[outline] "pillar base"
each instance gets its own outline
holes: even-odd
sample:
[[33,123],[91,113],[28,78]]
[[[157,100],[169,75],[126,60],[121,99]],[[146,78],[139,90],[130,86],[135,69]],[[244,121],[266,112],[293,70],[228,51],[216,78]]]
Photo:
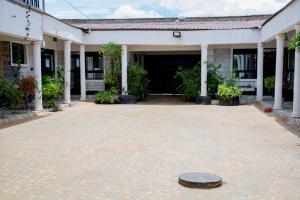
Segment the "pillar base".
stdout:
[[300,118],[300,113],[292,113],[292,118]]
[[210,105],[211,103],[211,97],[209,96],[199,96],[198,98],[197,96],[196,103],[196,104],[203,105]]
[[282,110],[284,108],[281,106],[275,106],[274,105],[273,110]]
[[129,95],[120,95],[119,99],[119,103],[122,104],[136,104],[137,101],[135,96]]

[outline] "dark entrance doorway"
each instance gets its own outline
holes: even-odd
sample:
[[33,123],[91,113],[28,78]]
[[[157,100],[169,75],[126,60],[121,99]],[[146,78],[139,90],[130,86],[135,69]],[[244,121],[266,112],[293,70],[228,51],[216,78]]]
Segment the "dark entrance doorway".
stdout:
[[71,57],[71,94],[76,95],[80,94],[80,56],[77,54],[73,54]]
[[190,54],[186,55],[182,54],[178,55],[174,54],[175,55],[144,55],[144,66],[148,73],[148,77],[150,81],[149,92],[153,94],[178,94],[177,89],[180,84],[180,79],[174,78],[178,69],[181,67],[187,68],[191,68],[196,65],[200,61],[201,57],[200,52],[196,54]]
[[41,52],[41,65],[42,75],[45,76],[51,76],[51,77],[55,75],[54,52],[54,50],[48,49],[42,49]]

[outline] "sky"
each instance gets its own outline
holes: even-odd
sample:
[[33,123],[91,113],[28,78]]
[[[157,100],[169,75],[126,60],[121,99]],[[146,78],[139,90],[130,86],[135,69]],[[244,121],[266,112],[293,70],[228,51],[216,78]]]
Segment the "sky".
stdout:
[[[46,12],[47,12],[59,18],[88,18],[94,19],[105,18],[147,18],[170,17],[190,17],[213,16],[230,16],[241,15],[264,14],[270,14],[274,13],[287,4],[291,0],[46,0]],[[84,16],[70,6],[64,1],[70,2],[73,6],[86,15]]]

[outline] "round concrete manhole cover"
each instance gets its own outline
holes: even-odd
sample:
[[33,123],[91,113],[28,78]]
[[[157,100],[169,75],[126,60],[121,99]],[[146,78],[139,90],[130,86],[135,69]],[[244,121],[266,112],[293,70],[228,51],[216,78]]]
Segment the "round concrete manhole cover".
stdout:
[[219,176],[213,174],[207,173],[203,173],[193,172],[191,173],[185,173],[179,176],[179,181],[177,182],[183,186],[193,188],[213,188],[218,187],[222,185],[222,178]]

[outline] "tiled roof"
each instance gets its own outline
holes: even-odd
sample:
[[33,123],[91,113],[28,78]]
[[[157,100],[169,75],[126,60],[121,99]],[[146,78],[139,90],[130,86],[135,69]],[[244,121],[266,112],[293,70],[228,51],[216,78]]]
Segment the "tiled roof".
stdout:
[[254,15],[250,16],[241,16],[219,17],[197,17],[180,19],[174,18],[156,18],[134,19],[64,19],[64,21],[73,25],[80,28],[96,30],[219,30],[242,29],[255,29],[260,27],[265,21],[269,19],[272,15]]

